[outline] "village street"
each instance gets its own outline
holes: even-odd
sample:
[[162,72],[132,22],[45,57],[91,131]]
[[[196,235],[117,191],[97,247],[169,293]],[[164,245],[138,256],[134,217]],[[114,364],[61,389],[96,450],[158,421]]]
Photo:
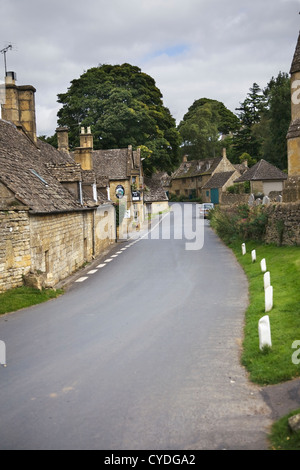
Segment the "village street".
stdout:
[[[151,235],[138,238],[135,243],[127,242],[118,243],[107,257],[112,261],[101,260],[93,273],[80,277],[64,295],[51,302],[0,317],[0,339],[5,341],[7,350],[7,368],[0,368],[0,449],[91,449],[122,450],[251,449],[264,449],[270,420],[269,410],[263,400],[259,387],[250,384],[239,360],[243,330],[244,312],[248,302],[247,283],[243,272],[230,251],[223,245],[210,228],[208,222],[204,220],[204,246],[187,250],[186,240],[180,236],[181,222],[173,231],[171,214],[166,214],[163,219],[165,226],[171,221],[170,239],[155,225]],[[195,213],[185,218],[185,224],[195,224]]]

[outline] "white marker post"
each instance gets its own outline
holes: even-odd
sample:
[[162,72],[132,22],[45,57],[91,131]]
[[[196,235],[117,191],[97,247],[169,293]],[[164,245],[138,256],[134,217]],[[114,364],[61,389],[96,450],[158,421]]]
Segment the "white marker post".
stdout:
[[6,367],[6,346],[4,342],[5,341],[0,341],[0,365],[4,365],[2,366]]
[[265,290],[269,287],[271,286],[270,276],[270,272],[268,270],[264,275],[264,290]]
[[269,316],[267,315],[266,315],[260,319],[258,324],[259,338],[259,348],[262,350],[265,346],[272,347],[271,337],[271,333]]
[[246,246],[244,242],[242,245],[242,254],[245,255],[246,253]]
[[251,254],[252,258],[252,262],[255,262],[256,260],[256,250],[252,250]]
[[266,272],[267,268],[266,267],[266,261],[265,259],[266,258],[262,259],[260,264],[261,266],[261,270],[262,272]]
[[265,293],[265,312],[269,312],[273,307],[273,288],[274,287],[270,286],[266,288]]

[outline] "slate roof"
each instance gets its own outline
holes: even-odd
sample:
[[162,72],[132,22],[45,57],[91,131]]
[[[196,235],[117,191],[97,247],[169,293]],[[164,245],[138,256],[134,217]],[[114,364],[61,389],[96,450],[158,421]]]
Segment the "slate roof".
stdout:
[[0,181],[15,194],[15,198],[34,212],[39,213],[45,213],[78,210],[82,210],[82,206],[76,202],[72,195],[58,180],[52,172],[53,168],[57,167],[66,163],[74,168],[74,159],[64,152],[60,152],[50,145],[38,140],[38,146],[33,145],[27,137],[22,133],[12,124],[6,121],[0,119]]
[[148,203],[153,202],[164,201],[168,201],[168,198],[165,190],[162,185],[163,183],[162,179],[163,177],[161,173],[157,173],[159,174],[155,174],[150,178],[145,178],[145,184],[147,189],[144,193],[144,202]]
[[300,31],[299,33],[298,39],[297,43],[293,59],[290,71],[291,75],[293,73],[299,72],[300,70]]
[[94,150],[92,154],[93,164],[93,168],[96,174],[97,181],[103,179],[103,178],[120,180],[127,179],[127,169],[128,153],[128,149],[114,149],[110,150]]
[[235,180],[235,183],[249,181],[278,180],[283,180],[287,179],[287,175],[279,169],[273,165],[263,159],[262,159],[253,166],[254,167],[249,168],[242,176]]
[[123,149],[98,150],[94,150],[92,154],[93,162],[93,168],[96,174],[97,182],[99,184],[103,184],[107,185],[106,181],[113,180],[124,180],[129,178],[131,174],[131,170],[135,168],[138,169],[137,152],[129,150],[127,147]]
[[227,171],[229,172],[225,172],[215,173],[203,187],[202,189],[221,188],[224,186],[229,179],[235,172],[233,171]]
[[198,160],[194,160],[185,162],[182,162],[178,169],[172,174],[172,179],[177,179],[194,177],[199,176],[205,174],[211,174],[216,168],[221,161],[223,157],[217,157],[215,158]]

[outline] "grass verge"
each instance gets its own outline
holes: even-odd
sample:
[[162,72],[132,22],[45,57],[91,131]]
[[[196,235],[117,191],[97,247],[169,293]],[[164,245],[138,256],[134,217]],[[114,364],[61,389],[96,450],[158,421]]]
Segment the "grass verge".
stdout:
[[[248,277],[249,283],[249,306],[246,312],[245,323],[242,363],[249,372],[251,380],[255,383],[263,385],[274,384],[289,380],[300,376],[300,364],[294,364],[292,359],[297,356],[297,351],[292,346],[295,341],[300,341],[300,248],[295,246],[284,246],[267,245],[260,242],[250,241],[246,243],[247,254],[242,255],[241,242],[237,240],[229,244]],[[259,263],[262,258],[266,259],[267,270],[269,271],[274,292],[273,309],[268,313],[270,320],[272,344],[272,348],[263,351],[259,349],[258,324],[259,319],[265,315],[265,304],[263,276]],[[251,253],[252,249],[256,249],[257,261],[252,263]],[[299,354],[300,358],[300,349],[298,345]]]
[[288,418],[296,414],[300,413],[300,409],[294,411],[283,417],[272,425],[271,431],[268,437],[269,437],[270,446],[271,450],[300,450],[300,432],[293,432],[290,428],[288,424]]
[[18,288],[12,289],[0,294],[0,314],[3,314],[19,310],[23,308],[29,307],[33,305],[39,304],[55,298],[62,294],[63,290],[43,289],[41,292],[40,290],[23,286]]

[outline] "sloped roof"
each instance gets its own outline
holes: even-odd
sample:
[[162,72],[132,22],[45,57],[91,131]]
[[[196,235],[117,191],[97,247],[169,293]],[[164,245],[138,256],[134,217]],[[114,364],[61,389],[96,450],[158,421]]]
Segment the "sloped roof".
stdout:
[[50,145],[44,142],[38,141],[38,148],[31,143],[29,139],[12,124],[0,119],[0,181],[15,194],[16,199],[25,205],[29,207],[32,211],[46,213],[57,211],[66,211],[82,209],[80,205],[76,202],[71,194],[56,178],[48,165],[53,162],[54,166],[68,162],[74,165],[74,160],[65,153],[59,151]]
[[241,175],[247,171],[248,169],[248,165],[247,167],[245,163],[240,163],[242,164],[233,164],[233,166]]
[[220,188],[222,188],[233,174],[236,173],[233,171],[227,171],[229,172],[225,172],[215,173],[203,187],[203,189]]
[[287,175],[279,169],[273,165],[263,159],[262,159],[242,175],[242,176],[235,180],[235,183],[249,181],[275,180],[283,180],[287,179]]
[[291,74],[300,71],[300,31],[299,33],[298,39],[297,43],[293,59],[290,71]]
[[193,177],[199,176],[205,174],[211,174],[216,168],[221,161],[223,157],[217,157],[215,158],[198,160],[194,160],[185,162],[182,162],[178,169],[172,174],[172,179],[177,179]]
[[123,180],[128,178],[128,159],[129,157],[127,148],[123,149],[99,150],[93,150],[93,168],[96,174],[97,181],[102,181],[103,179],[114,180]]
[[154,174],[151,178],[145,178],[145,184],[148,189],[149,190],[144,192],[144,202],[149,202],[168,201],[168,198],[162,184],[163,184],[162,179],[162,175],[163,174],[159,173],[158,174]]

